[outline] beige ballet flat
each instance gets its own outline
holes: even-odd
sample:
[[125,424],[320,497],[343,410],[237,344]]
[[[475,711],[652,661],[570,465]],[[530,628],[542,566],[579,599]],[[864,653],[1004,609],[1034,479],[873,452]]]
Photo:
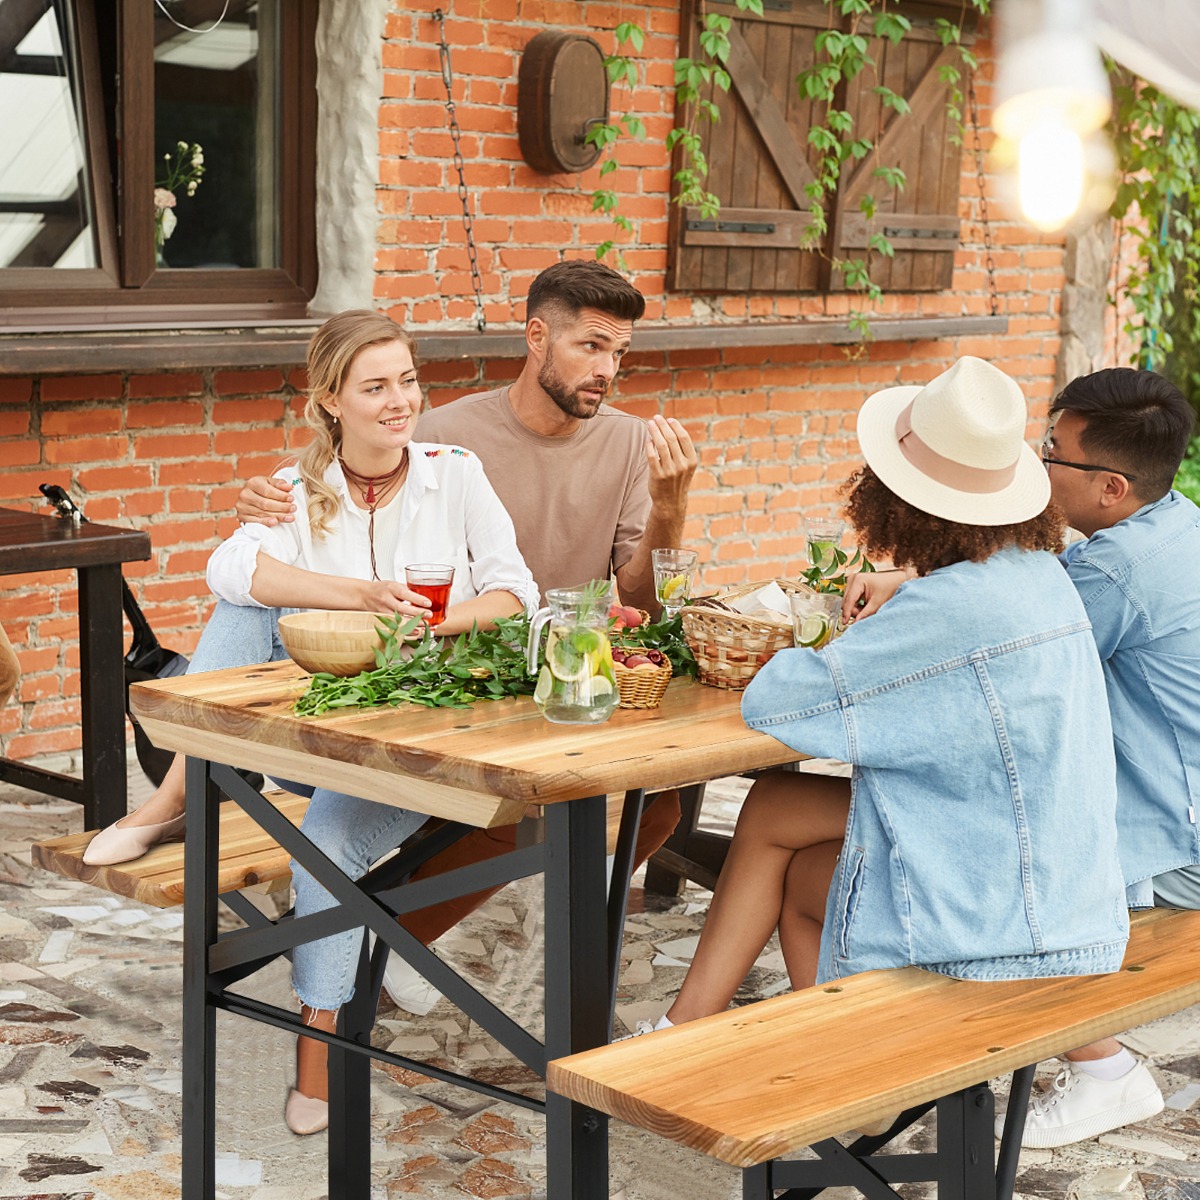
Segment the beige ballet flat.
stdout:
[[122,825],[125,817],[98,833],[87,846],[81,860],[88,865],[112,865],[139,859],[154,846],[166,842],[183,840],[186,818],[182,815],[174,819],[156,824],[133,826]]
[[306,1136],[325,1130],[328,1125],[328,1101],[304,1095],[295,1089],[290,1089],[286,1103],[284,1116],[287,1127],[296,1135]]

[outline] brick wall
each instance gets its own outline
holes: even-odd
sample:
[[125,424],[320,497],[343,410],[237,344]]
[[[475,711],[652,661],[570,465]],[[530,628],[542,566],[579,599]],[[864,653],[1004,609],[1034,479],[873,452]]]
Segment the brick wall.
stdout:
[[[1050,396],[1057,352],[1063,248],[999,213],[993,200],[996,284],[1007,336],[908,343],[874,343],[850,352],[827,346],[637,354],[631,353],[614,402],[642,416],[658,411],[683,419],[701,450],[686,538],[700,550],[707,587],[795,572],[802,564],[802,514],[830,509],[855,460],[854,419],[865,392],[895,384],[925,382],[961,353],[987,357],[1019,381],[1038,411]],[[203,582],[204,562],[216,541],[230,530],[238,481],[272,468],[297,442],[304,375],[275,369],[0,379],[0,505],[34,508],[38,482],[52,481],[69,488],[92,519],[134,525],[152,535],[153,558],[126,571],[160,639],[174,649],[191,650],[211,602]],[[456,0],[447,25],[489,324],[519,320],[529,281],[563,252],[584,256],[613,231],[589,210],[596,175],[544,177],[521,163],[514,126],[519,49],[539,30],[558,25],[586,29],[607,46],[617,21],[640,18],[648,32],[643,81],[632,97],[619,88],[613,111],[635,111],[647,120],[648,140],[621,146],[615,181],[636,229],[624,253],[630,273],[649,300],[648,318],[685,322],[844,315],[852,304],[847,297],[668,295],[663,287],[669,170],[660,146],[673,120],[670,65],[677,47],[677,0],[598,4],[561,0]],[[412,327],[468,327],[474,310],[446,121],[432,0],[397,2],[387,24],[382,105],[376,302]],[[4,578],[0,617],[22,659],[21,701],[0,712],[0,735],[9,754],[22,757],[78,747],[78,657],[73,576]],[[964,160],[963,235],[952,291],[887,297],[882,310],[891,316],[982,314],[988,310],[975,165]],[[431,404],[511,379],[518,365],[511,360],[424,363]],[[979,97],[985,125],[990,95],[987,42]]]

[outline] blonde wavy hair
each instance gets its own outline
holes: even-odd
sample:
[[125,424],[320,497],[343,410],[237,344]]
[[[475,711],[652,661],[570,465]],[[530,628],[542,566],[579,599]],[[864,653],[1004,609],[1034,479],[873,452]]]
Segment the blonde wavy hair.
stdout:
[[410,335],[392,319],[373,310],[346,310],[327,320],[312,337],[307,350],[308,396],[304,412],[305,422],[313,432],[312,440],[299,456],[297,467],[306,489],[308,518],[314,538],[324,539],[341,503],[340,497],[325,481],[325,471],[339,457],[342,438],[341,428],[322,403],[340,391],[357,356],[368,347],[399,341],[406,346],[416,362],[416,345]]

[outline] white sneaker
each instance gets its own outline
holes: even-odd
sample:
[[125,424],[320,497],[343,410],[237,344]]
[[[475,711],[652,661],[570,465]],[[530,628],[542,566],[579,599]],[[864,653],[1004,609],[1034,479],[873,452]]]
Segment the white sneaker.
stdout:
[[[1144,1064],[1140,1061],[1125,1075],[1115,1080],[1101,1080],[1080,1070],[1068,1060],[1049,1089],[1032,1097],[1021,1141],[1024,1148],[1053,1148],[1096,1137],[1101,1134],[1150,1117],[1162,1111],[1164,1104],[1162,1093]],[[1005,1113],[996,1115],[995,1132],[998,1139],[1003,1134]]]
[[664,1014],[655,1023],[644,1019],[637,1022],[633,1032],[614,1039],[614,1043],[627,1040],[673,1027],[673,1023],[668,1020]]
[[415,1016],[426,1016],[442,998],[442,994],[401,958],[394,953],[389,953],[384,972],[383,988],[395,1006]]

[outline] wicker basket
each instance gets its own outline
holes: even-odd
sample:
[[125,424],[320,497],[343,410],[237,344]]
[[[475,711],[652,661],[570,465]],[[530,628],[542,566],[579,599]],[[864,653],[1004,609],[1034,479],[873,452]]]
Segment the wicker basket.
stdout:
[[658,707],[672,677],[672,668],[669,663],[660,667],[640,666],[636,668],[629,668],[620,663],[614,663],[614,671],[620,698],[618,707],[625,708],[646,709]]
[[[716,596],[691,603],[682,610],[682,622],[685,635],[697,663],[700,683],[732,690],[743,690],[760,668],[779,650],[794,646],[794,637],[790,621],[786,626],[738,613],[726,607],[728,601],[748,594],[766,585],[762,581],[729,590]],[[812,590],[802,582],[777,579],[775,583],[787,594]]]

